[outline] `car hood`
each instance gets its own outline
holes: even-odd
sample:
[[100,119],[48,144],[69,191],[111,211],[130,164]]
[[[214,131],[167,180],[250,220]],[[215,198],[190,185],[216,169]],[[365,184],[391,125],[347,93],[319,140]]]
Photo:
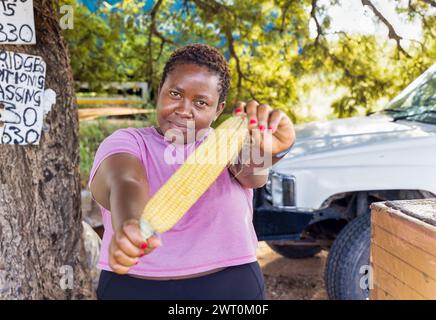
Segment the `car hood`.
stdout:
[[310,155],[346,149],[356,148],[373,144],[384,144],[396,141],[402,141],[421,137],[436,136],[436,125],[421,125],[420,123],[408,121],[401,121],[393,122],[392,117],[378,113],[377,115],[310,123],[296,126],[296,141],[294,146],[286,158],[298,158]]

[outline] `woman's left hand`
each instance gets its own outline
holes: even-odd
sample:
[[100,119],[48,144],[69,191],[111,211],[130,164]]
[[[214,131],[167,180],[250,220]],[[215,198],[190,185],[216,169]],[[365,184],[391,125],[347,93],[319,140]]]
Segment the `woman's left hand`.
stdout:
[[289,117],[283,112],[273,108],[266,104],[259,104],[257,101],[253,100],[247,103],[243,102],[238,102],[233,112],[234,115],[241,116],[247,115],[249,123],[248,126],[250,133],[254,140],[255,145],[259,146],[261,152],[274,155],[286,150],[293,145],[295,138],[295,133],[293,124]]

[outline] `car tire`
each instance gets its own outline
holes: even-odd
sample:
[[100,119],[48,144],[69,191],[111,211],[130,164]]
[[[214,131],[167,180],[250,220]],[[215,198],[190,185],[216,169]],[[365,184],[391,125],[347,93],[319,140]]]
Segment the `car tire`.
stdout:
[[[369,290],[361,287],[361,283],[367,279],[369,270],[370,240],[370,214],[364,214],[354,219],[343,228],[335,240],[328,254],[325,271],[325,281],[328,298],[336,300],[363,300],[368,299],[369,294]],[[365,288],[367,283],[363,282]]]
[[312,257],[321,251],[321,248],[318,246],[313,246],[291,245],[282,245],[272,244],[267,242],[268,246],[274,251],[279,254],[287,258],[294,259],[300,259]]

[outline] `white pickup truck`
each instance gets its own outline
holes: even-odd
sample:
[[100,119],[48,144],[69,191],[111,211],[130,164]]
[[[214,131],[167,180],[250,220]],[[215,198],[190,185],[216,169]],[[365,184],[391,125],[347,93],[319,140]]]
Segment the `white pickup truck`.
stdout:
[[436,63],[387,104],[383,111],[362,117],[312,123],[296,126],[297,140],[290,153],[283,159],[273,166],[267,186],[255,190],[254,205],[254,223],[259,240],[265,240],[273,250],[289,258],[302,258],[314,255],[322,249],[329,249],[325,273],[326,289],[330,299],[366,299],[369,292],[364,280],[368,275],[370,236],[370,203],[377,201],[436,197]]

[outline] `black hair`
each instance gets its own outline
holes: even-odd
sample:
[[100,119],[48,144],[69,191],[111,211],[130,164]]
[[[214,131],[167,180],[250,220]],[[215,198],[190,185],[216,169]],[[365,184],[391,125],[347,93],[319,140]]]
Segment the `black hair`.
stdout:
[[219,76],[219,86],[218,91],[220,95],[219,98],[219,103],[224,102],[229,92],[231,76],[227,62],[221,53],[214,47],[204,44],[191,44],[183,47],[179,48],[172,53],[165,65],[159,88],[161,88],[169,73],[179,64],[194,64],[207,67],[211,71],[215,73]]

